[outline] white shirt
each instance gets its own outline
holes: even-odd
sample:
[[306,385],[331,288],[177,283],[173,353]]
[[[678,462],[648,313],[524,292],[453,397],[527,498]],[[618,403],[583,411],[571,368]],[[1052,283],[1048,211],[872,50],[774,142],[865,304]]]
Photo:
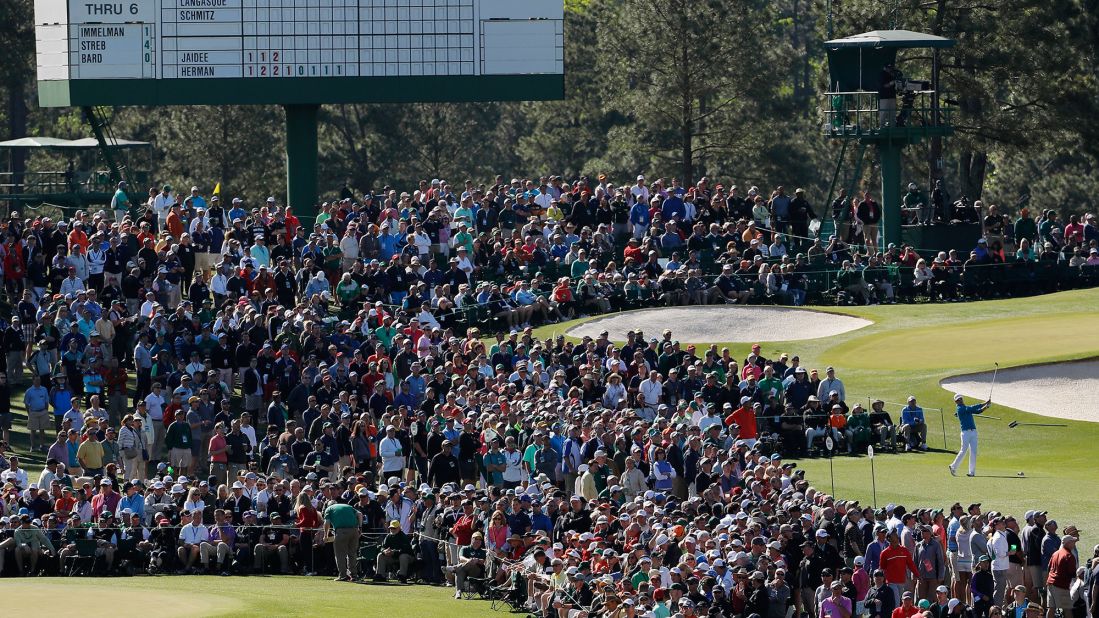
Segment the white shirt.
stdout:
[[647,378],[639,384],[639,389],[647,405],[651,407],[656,407],[659,403],[662,396],[663,387],[662,383],[651,378]]
[[700,419],[698,423],[700,430],[704,433],[710,426],[722,424],[722,419],[717,415],[713,416],[705,416]]
[[153,392],[146,396],[144,400],[146,404],[146,409],[150,418],[154,421],[163,421],[163,408],[165,401],[163,397]]
[[414,505],[411,500],[402,497],[396,504],[391,500],[387,500],[384,509],[387,521],[399,521],[403,532],[409,535],[412,531],[412,515]]
[[420,233],[416,233],[414,236],[414,244],[418,252],[421,257],[425,256],[430,252],[431,246],[430,238],[426,234]]
[[422,327],[426,329],[441,328],[441,326],[434,316],[428,310],[421,310],[417,317]]
[[194,235],[198,228],[198,224],[201,222],[204,230],[210,230],[210,222],[208,217],[203,216],[201,217],[196,217],[191,220],[188,230],[190,234]]
[[175,196],[170,194],[166,197],[162,192],[157,194],[153,200],[153,209],[161,220],[165,219],[172,205],[175,205]]
[[100,248],[90,248],[87,254],[88,270],[89,274],[103,274],[106,260],[106,251]]
[[359,240],[353,234],[346,234],[339,244],[344,258],[354,260],[358,259],[359,255]]
[[404,467],[404,457],[400,441],[396,438],[391,438],[387,436],[380,441],[379,446],[379,454],[382,458],[383,472],[389,472],[398,471]]
[[257,444],[257,438],[255,428],[254,426],[249,425],[247,426],[241,426],[240,431],[248,438],[252,448],[256,448]]
[[85,290],[84,283],[79,278],[73,277],[66,277],[62,282],[60,289],[60,293],[66,296],[70,294],[74,295],[81,291]]
[[204,542],[209,541],[209,530],[201,524],[197,525],[190,523],[183,526],[180,532],[180,540],[185,543],[195,545]]
[[8,469],[0,473],[0,481],[5,483],[11,481],[21,489],[27,489],[29,485],[28,473],[22,469],[18,468],[15,470]]
[[464,272],[468,275],[472,275],[474,269],[472,264],[468,257],[458,257],[458,266],[460,270]]
[[540,207],[544,210],[548,210],[552,202],[550,201],[554,199],[548,192],[542,193],[534,197],[534,202]]
[[228,277],[219,272],[210,280],[210,288],[213,293],[224,296],[227,295],[227,285]]
[[1010,549],[1006,534],[1004,531],[996,531],[992,537],[991,541],[988,546],[992,557],[992,571],[1005,571],[1009,569],[1009,559],[1008,557]]
[[505,459],[506,467],[503,473],[503,481],[511,483],[517,483],[523,481],[523,470],[521,465],[522,459],[522,452],[518,450],[510,451],[506,449],[502,451]]

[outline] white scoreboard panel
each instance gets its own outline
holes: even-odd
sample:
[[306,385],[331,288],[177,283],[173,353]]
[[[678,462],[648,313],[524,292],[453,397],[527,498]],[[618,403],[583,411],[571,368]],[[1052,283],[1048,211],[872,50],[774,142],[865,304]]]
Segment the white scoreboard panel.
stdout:
[[97,80],[173,80],[218,79],[270,80],[297,78],[533,75],[563,75],[563,0],[134,0],[121,2],[96,0],[35,0],[39,82]]

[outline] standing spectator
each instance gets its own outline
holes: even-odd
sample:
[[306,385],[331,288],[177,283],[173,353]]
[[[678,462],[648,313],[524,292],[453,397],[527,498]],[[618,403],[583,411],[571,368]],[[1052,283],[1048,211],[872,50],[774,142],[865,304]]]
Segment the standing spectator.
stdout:
[[919,572],[914,562],[911,552],[900,543],[900,536],[897,529],[888,531],[887,538],[889,544],[881,553],[880,561],[881,567],[886,576],[886,581],[893,590],[896,597],[900,597],[907,590],[907,577],[910,572],[914,578],[919,578]]
[[916,546],[915,562],[919,573],[916,594],[919,599],[928,599],[932,598],[934,591],[944,582],[947,575],[947,567],[945,554],[940,540],[934,537],[930,526],[924,525],[919,528],[921,539]]
[[358,547],[363,521],[363,514],[350,505],[339,503],[333,503],[323,511],[323,535],[317,538],[318,544],[322,542],[331,530],[334,537],[332,546],[335,557],[337,573],[336,581],[352,581],[358,577]]
[[1061,610],[1067,614],[1072,611],[1073,604],[1071,596],[1071,588],[1077,573],[1077,560],[1075,552],[1077,538],[1067,534],[1061,538],[1061,546],[1052,556],[1049,563],[1048,576],[1046,580],[1047,592],[1046,605],[1047,609],[1046,618],[1054,618],[1057,610]]

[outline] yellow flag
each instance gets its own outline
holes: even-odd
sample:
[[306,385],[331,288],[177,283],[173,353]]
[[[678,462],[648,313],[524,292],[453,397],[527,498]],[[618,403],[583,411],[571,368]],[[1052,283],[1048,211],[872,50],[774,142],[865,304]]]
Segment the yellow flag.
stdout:
[[212,193],[214,195],[220,195],[220,182],[218,182],[215,186]]

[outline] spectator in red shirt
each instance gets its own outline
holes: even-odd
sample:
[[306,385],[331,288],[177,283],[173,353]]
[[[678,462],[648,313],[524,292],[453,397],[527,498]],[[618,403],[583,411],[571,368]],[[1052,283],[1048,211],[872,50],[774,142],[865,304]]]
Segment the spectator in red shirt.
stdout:
[[911,572],[913,578],[918,577],[918,572],[911,553],[907,548],[900,544],[899,534],[895,528],[890,530],[887,537],[889,544],[881,553],[879,565],[885,573],[886,582],[893,590],[896,597],[901,598],[903,594],[912,594],[906,592],[907,584],[907,573]]
[[1081,223],[1078,215],[1073,214],[1069,216],[1069,223],[1065,225],[1063,232],[1063,237],[1066,243],[1070,244],[1083,242],[1084,236],[1084,227]]
[[914,604],[914,597],[912,592],[904,592],[902,596],[902,601],[901,605],[893,610],[890,618],[908,618],[921,613],[921,609]]
[[742,397],[740,406],[725,419],[726,426],[730,426],[735,423],[738,427],[737,440],[744,440],[749,448],[753,448],[757,442],[758,436],[758,432],[756,415],[751,405],[751,399],[748,397]]
[[225,423],[218,422],[215,426],[213,435],[208,442],[208,450],[210,462],[210,469],[211,475],[217,477],[219,483],[229,483],[232,479],[227,479],[228,463],[228,448],[225,437],[226,431]]
[[1051,556],[1046,583],[1048,587],[1046,618],[1054,618],[1056,610],[1061,609],[1067,614],[1071,613],[1073,604],[1070,593],[1070,587],[1076,573],[1077,561],[1074,552],[1077,537],[1066,535],[1061,538],[1061,547]]

